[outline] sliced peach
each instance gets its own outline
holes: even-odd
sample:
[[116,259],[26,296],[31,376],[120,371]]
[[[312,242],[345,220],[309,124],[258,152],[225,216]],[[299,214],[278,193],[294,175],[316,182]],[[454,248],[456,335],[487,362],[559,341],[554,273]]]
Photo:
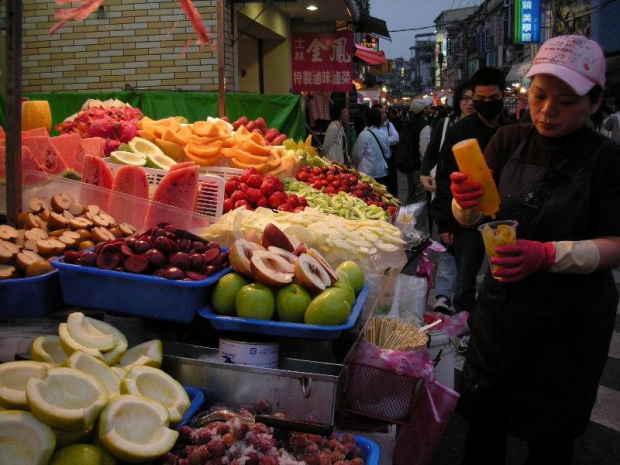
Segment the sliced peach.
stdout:
[[259,145],[263,146],[267,143],[266,142],[264,138],[261,134],[255,132],[251,132],[248,137],[253,141]]
[[259,144],[250,138],[247,138],[243,143],[241,147],[242,149],[251,154],[259,156],[268,156],[271,150],[271,147]]
[[258,164],[248,164],[240,162],[239,160],[235,158],[230,158],[231,162],[234,167],[245,170],[252,167],[256,168],[259,172],[263,174],[267,172],[268,168],[266,163]]
[[196,121],[192,126],[192,131],[195,135],[203,137],[220,137],[220,128],[211,122],[205,121]]
[[268,159],[267,155],[264,156],[254,155],[242,149],[237,149],[237,150],[234,156],[239,162],[252,165],[261,164],[266,164]]
[[202,144],[196,141],[190,141],[185,148],[186,155],[190,153],[195,156],[202,157],[213,157],[218,155],[222,147],[222,142],[218,140],[208,144]]
[[189,141],[192,134],[191,130],[187,127],[181,127],[178,131],[174,131],[170,129],[166,129],[162,135],[161,139],[166,141],[173,142],[177,144],[182,146],[186,145]]
[[186,152],[185,154],[188,159],[195,162],[197,164],[201,166],[212,166],[218,163],[218,162],[220,158],[218,154],[218,156],[208,157],[200,157],[195,155],[190,152]]
[[250,133],[245,126],[241,126],[236,130],[235,135],[249,135]]
[[154,132],[150,129],[139,129],[138,131],[138,135],[143,138],[155,143],[157,137]]

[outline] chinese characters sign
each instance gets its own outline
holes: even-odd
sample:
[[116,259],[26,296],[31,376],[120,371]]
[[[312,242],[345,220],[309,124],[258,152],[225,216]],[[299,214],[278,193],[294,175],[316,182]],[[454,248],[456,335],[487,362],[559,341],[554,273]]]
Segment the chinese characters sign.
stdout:
[[353,31],[347,31],[330,33],[301,33],[293,34],[292,43],[292,88],[294,92],[307,91],[322,91],[326,92],[339,91],[352,91],[353,63]]
[[515,10],[515,30],[514,39],[515,43],[540,43],[540,0],[515,0],[514,4]]

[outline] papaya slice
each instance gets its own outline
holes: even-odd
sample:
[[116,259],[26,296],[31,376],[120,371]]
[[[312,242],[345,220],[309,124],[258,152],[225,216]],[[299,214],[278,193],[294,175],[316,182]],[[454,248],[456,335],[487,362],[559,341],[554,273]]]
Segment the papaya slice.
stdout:
[[266,173],[268,170],[267,164],[266,163],[258,164],[248,164],[240,162],[239,160],[235,158],[230,158],[231,162],[234,167],[245,170],[252,167],[256,169],[262,174]]
[[185,148],[185,153],[190,153],[196,156],[201,157],[217,157],[222,147],[222,142],[218,140],[213,142],[209,144],[202,144],[196,141],[190,140]]
[[281,163],[281,159],[279,151],[273,150],[269,153],[269,155],[267,159],[267,165],[269,170],[273,170],[278,167]]
[[271,147],[265,146],[255,142],[251,137],[245,140],[241,146],[242,149],[251,154],[259,156],[268,156],[271,151]]
[[268,158],[267,156],[254,155],[238,147],[233,158],[235,158],[242,163],[251,165],[262,164],[267,162]]
[[237,150],[237,148],[235,147],[223,147],[220,151],[220,156],[227,158],[232,158],[234,157]]
[[171,129],[166,129],[163,133],[161,139],[172,142],[179,145],[184,146],[188,143],[192,134],[188,127],[181,127],[178,131],[174,131]]
[[219,139],[222,141],[222,146],[228,148],[232,147],[236,147],[238,144],[238,142],[233,136],[229,135],[223,138]]
[[230,128],[227,122],[223,120],[219,119],[217,120],[216,120],[214,124],[220,129],[220,132],[225,134],[230,132]]
[[250,134],[250,132],[245,126],[241,126],[236,130],[235,135],[242,135],[240,136],[246,135],[246,136]]
[[144,116],[144,117],[140,119],[137,123],[137,129],[141,130],[142,129],[149,129],[149,127],[155,124],[153,120],[151,118]]
[[207,145],[215,142],[221,140],[217,137],[212,137],[200,136],[193,134],[192,134],[189,139],[188,143],[190,142],[199,143],[197,144]]
[[167,140],[160,139],[156,139],[155,143],[164,153],[166,155],[178,162],[182,162],[186,160],[185,150],[183,146],[171,141]]
[[190,152],[185,152],[185,156],[190,160],[201,166],[212,166],[218,163],[218,162],[220,158],[219,156],[207,157],[200,157],[195,155]]
[[253,132],[248,135],[249,139],[253,141],[257,144],[261,146],[262,146],[266,145],[266,141],[262,135],[256,132]]
[[216,138],[220,136],[220,128],[211,122],[205,121],[196,121],[192,126],[192,130],[193,134],[202,137],[209,137]]
[[148,129],[138,129],[138,135],[142,138],[149,140],[151,142],[155,143],[156,139],[158,138],[156,135],[152,130]]

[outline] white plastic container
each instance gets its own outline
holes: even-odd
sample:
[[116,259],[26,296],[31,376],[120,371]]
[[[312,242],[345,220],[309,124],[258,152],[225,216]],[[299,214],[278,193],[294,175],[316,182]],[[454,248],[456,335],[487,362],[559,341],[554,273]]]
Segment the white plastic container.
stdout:
[[439,355],[439,360],[435,368],[435,377],[438,382],[454,390],[455,349],[450,339],[450,336],[443,331],[436,331],[434,332],[429,332],[430,339],[429,350],[432,359],[435,360]]
[[252,366],[264,368],[278,368],[279,346],[278,342],[251,342],[220,338],[219,345],[219,353],[220,361],[238,365]]

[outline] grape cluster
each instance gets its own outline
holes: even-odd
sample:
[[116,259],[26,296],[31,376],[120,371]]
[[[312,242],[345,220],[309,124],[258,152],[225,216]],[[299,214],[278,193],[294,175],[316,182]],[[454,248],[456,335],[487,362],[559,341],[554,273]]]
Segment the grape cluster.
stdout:
[[184,231],[178,229],[171,225],[162,223],[143,232],[137,232],[127,237],[99,243],[93,250],[66,251],[64,255],[65,263],[140,274],[150,274],[172,280],[201,280],[228,266],[228,251],[222,251],[219,245],[213,242],[195,240]]

